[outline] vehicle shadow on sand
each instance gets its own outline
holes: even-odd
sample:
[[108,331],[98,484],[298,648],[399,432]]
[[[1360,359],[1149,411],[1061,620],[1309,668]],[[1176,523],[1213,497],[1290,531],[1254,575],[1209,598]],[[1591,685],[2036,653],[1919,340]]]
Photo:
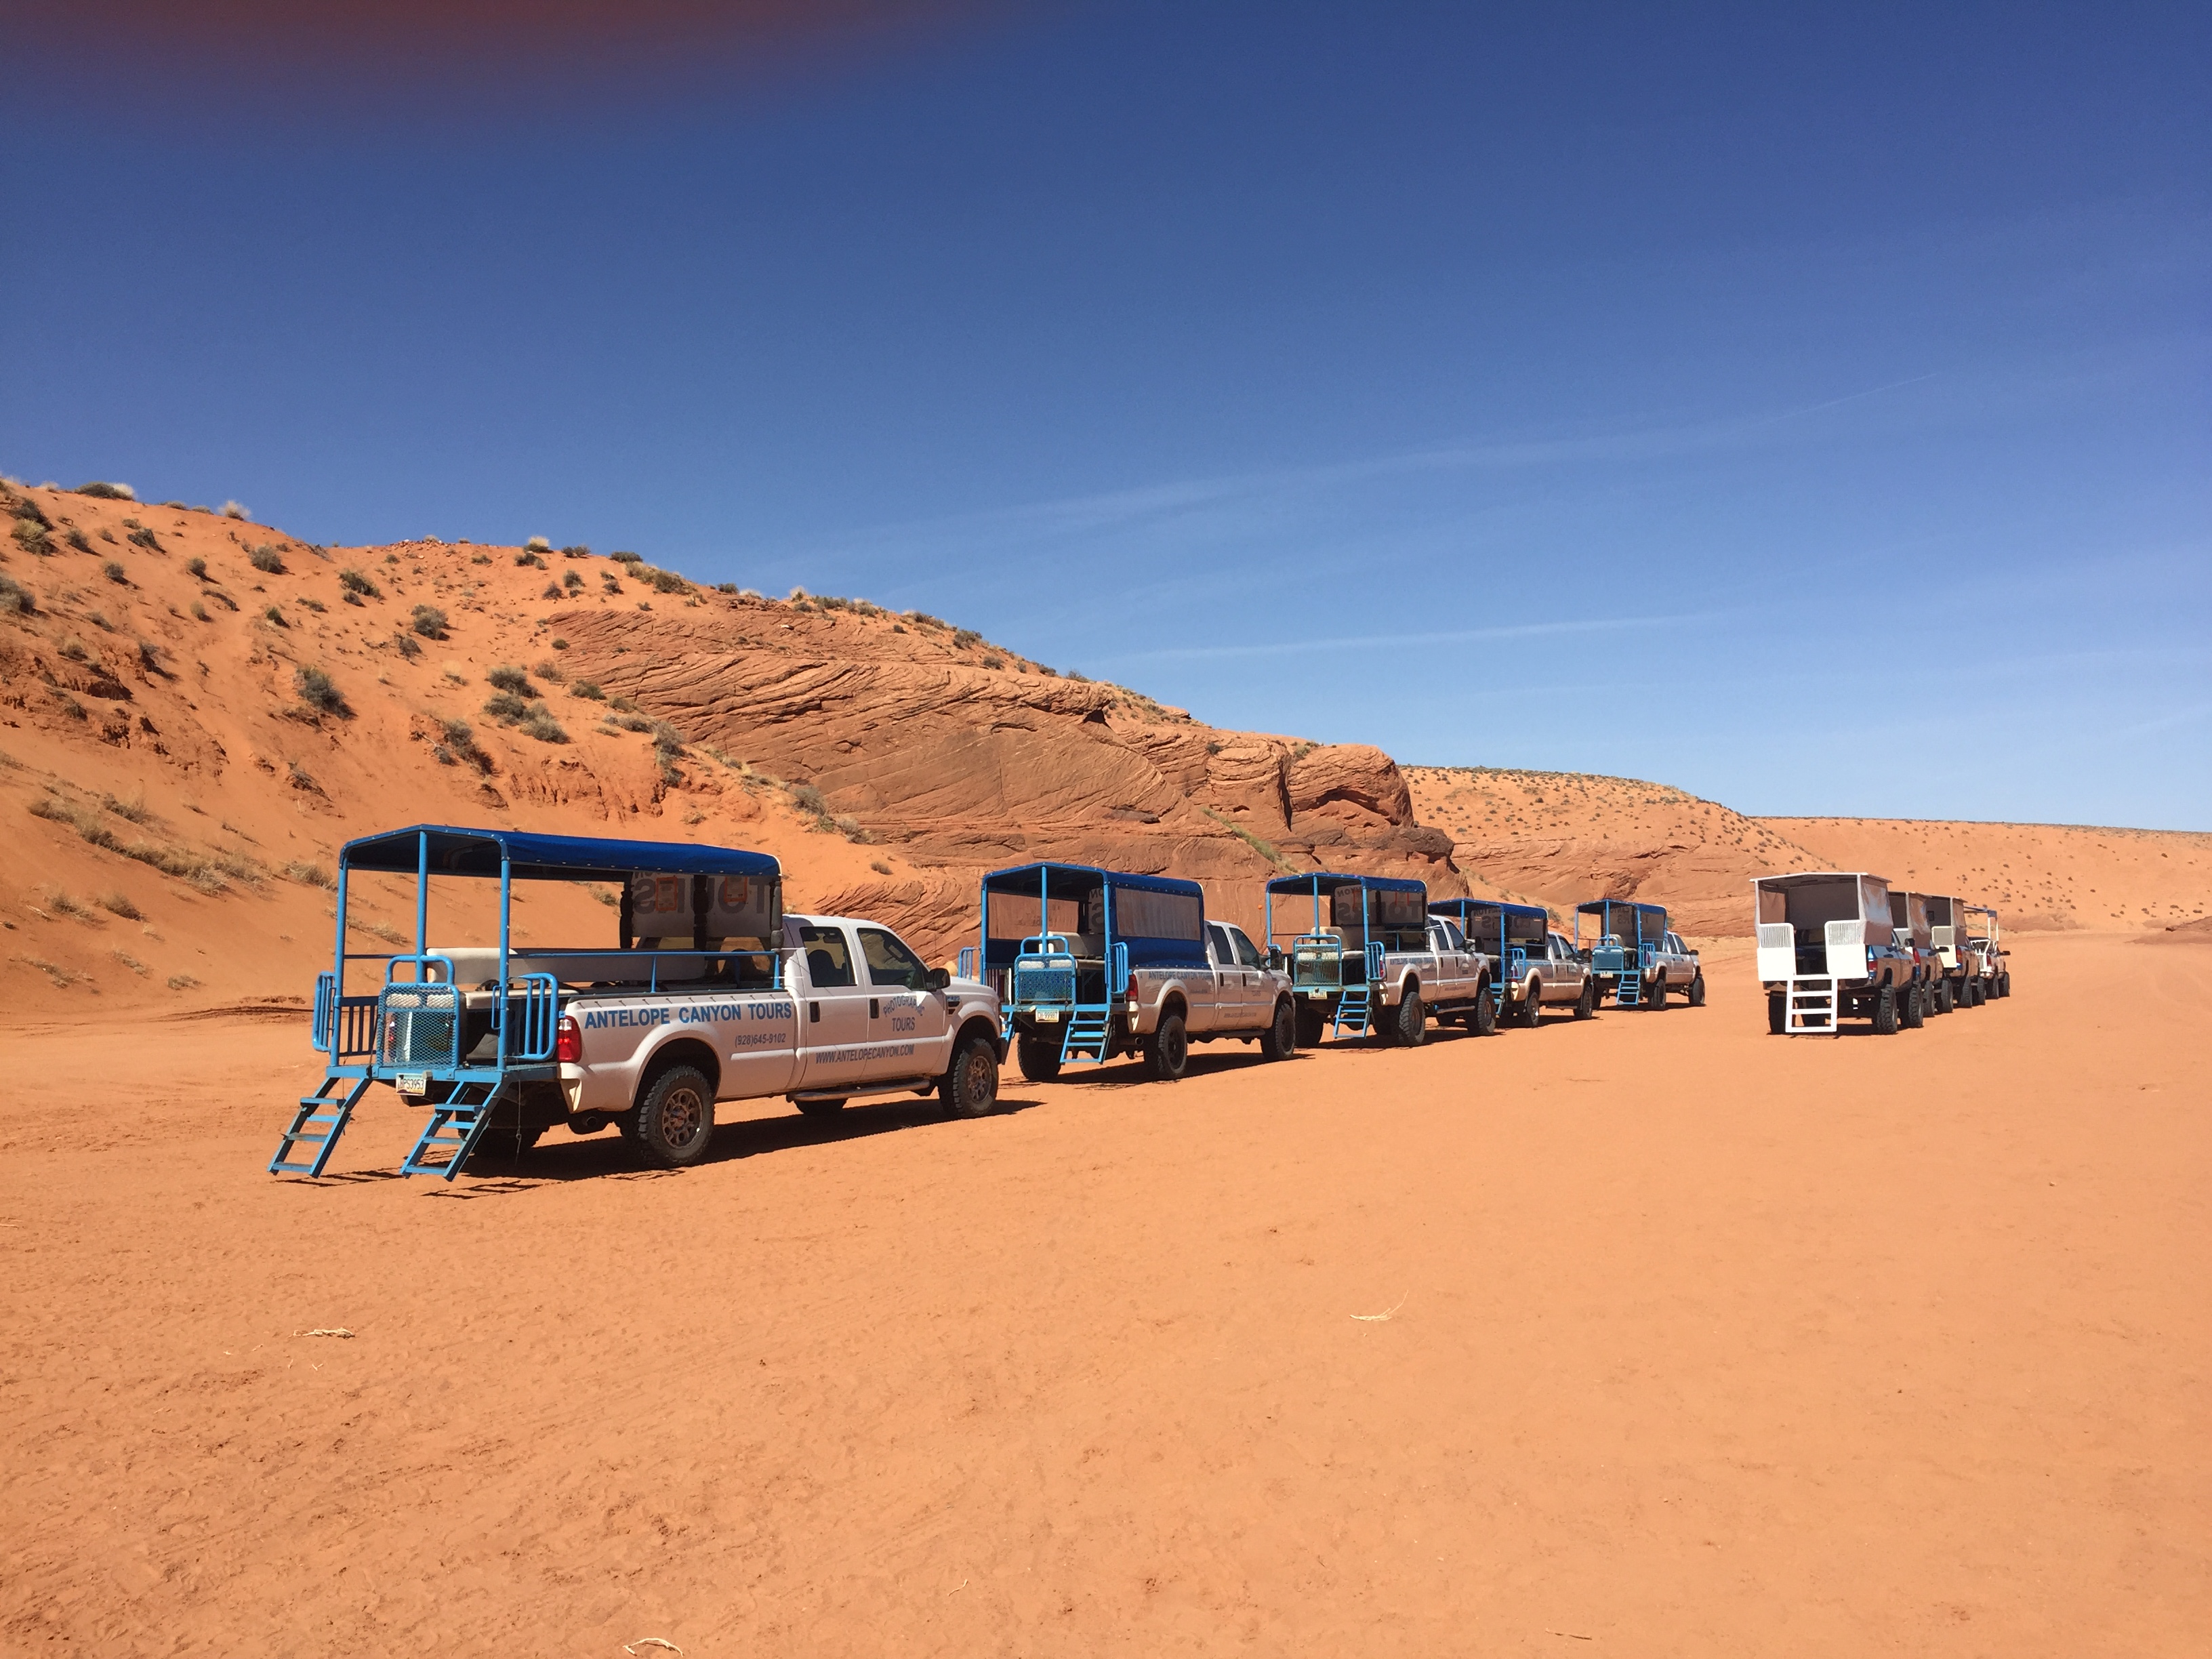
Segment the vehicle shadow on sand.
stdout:
[[[799,1113],[718,1123],[707,1153],[696,1168],[913,1129],[951,1129],[986,1121],[947,1115],[934,1101],[896,1099],[868,1103],[855,1103],[834,1114],[815,1116]],[[688,1171],[651,1166],[617,1133],[611,1131],[587,1137],[559,1136],[541,1142],[519,1159],[479,1150],[452,1185],[438,1182],[433,1189],[441,1197],[472,1199],[531,1190],[538,1186],[586,1180],[646,1180],[678,1178]],[[1001,1097],[991,1116],[1012,1115],[1041,1104],[1036,1099]]]

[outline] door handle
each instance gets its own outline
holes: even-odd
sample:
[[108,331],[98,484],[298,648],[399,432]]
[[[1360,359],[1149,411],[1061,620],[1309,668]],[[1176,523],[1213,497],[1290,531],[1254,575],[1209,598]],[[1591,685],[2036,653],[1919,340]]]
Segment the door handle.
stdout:
[[869,1000],[869,1016],[872,1021],[879,1018],[879,999],[871,997]]
[[821,1016],[820,1012],[820,1004],[817,1001],[809,1001],[809,1023],[819,1023]]

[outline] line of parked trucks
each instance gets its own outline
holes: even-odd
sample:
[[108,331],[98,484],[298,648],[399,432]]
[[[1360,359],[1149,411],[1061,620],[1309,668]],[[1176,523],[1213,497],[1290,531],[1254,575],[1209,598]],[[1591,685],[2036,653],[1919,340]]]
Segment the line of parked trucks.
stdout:
[[[339,857],[333,960],[315,987],[313,1040],[327,1058],[323,1084],[299,1102],[270,1171],[319,1176],[368,1087],[383,1082],[428,1115],[401,1170],[451,1179],[478,1152],[519,1157],[549,1127],[592,1134],[613,1123],[652,1162],[679,1167],[705,1156],[719,1102],[782,1097],[806,1114],[833,1113],[857,1097],[935,1094],[950,1113],[988,1112],[1010,1057],[1032,1081],[1134,1054],[1154,1079],[1182,1077],[1194,1042],[1246,1041],[1275,1060],[1334,1035],[1419,1047],[1436,1021],[1486,1036],[1502,1024],[1536,1025],[1547,1006],[1587,1020],[1605,1003],[1638,1010],[1705,1003],[1703,968],[1656,904],[1601,898],[1577,906],[1569,935],[1539,906],[1466,897],[1431,902],[1419,880],[1334,872],[1285,875],[1266,884],[1262,942],[1207,914],[1194,881],[1050,861],[994,872],[982,879],[977,945],[961,951],[957,969],[931,967],[889,927],[865,919],[785,913],[777,860],[737,849],[421,824],[349,842]],[[1764,878],[1759,884],[1759,963],[1777,1030],[1823,1030],[1863,1010],[1885,1030],[1955,1005],[1951,987],[1998,963],[1994,915],[1974,939],[1956,902],[1906,896],[1905,926],[1892,926],[1889,890],[1877,878],[1826,874]],[[615,887],[618,940],[604,949],[523,947],[513,937],[513,890],[521,882],[594,883]],[[349,952],[349,886],[361,873],[414,878],[414,950]],[[431,945],[431,884],[449,878],[499,883],[496,944]]]

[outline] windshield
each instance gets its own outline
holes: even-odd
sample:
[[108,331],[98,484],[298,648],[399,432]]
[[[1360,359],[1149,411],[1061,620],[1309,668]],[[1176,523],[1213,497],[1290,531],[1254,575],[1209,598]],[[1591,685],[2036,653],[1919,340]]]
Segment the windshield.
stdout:
[[860,934],[863,953],[868,965],[871,982],[878,986],[896,986],[912,990],[927,989],[928,969],[917,956],[896,937],[882,929],[863,928]]

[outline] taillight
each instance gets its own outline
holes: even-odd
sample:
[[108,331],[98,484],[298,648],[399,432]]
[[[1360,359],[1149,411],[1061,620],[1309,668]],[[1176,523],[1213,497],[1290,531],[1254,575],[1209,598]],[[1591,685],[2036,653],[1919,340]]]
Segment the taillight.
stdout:
[[574,1016],[564,1016],[559,1021],[556,1029],[554,1058],[558,1063],[580,1063],[582,1047],[580,1028]]

